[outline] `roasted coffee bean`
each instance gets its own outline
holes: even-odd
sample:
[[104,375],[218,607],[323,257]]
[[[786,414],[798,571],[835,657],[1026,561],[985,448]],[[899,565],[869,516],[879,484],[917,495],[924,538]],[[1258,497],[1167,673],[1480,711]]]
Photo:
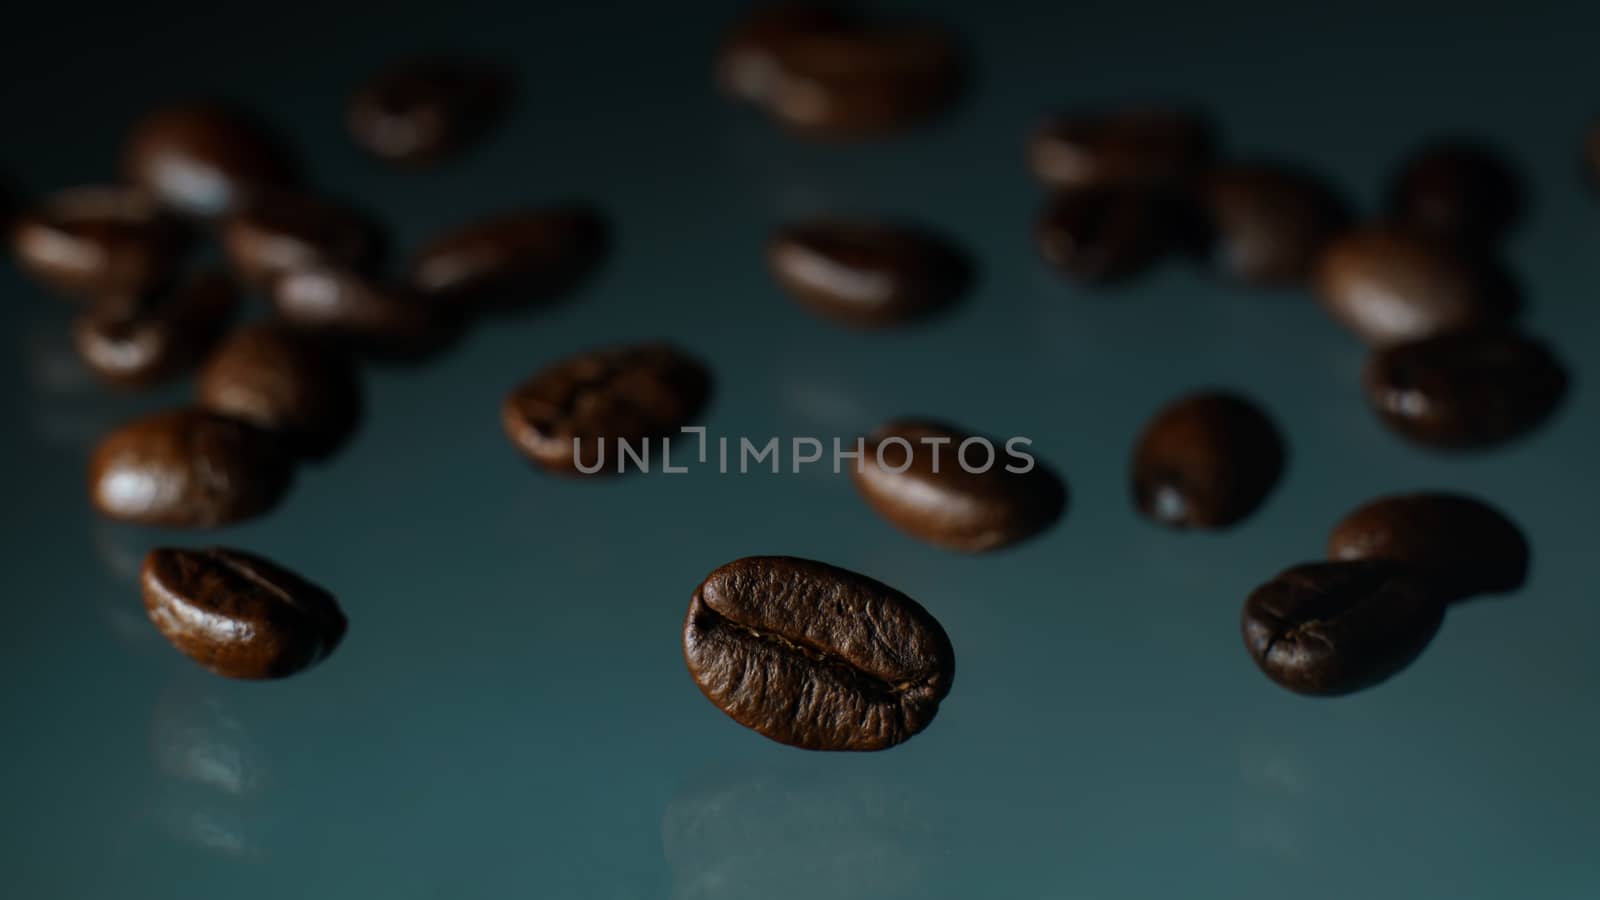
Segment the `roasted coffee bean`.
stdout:
[[783,74],[779,59],[779,49],[785,42],[808,32],[832,32],[852,27],[849,18],[838,9],[821,6],[778,6],[759,10],[735,25],[725,37],[716,57],[714,73],[717,86],[731,98],[759,106],[769,103]]
[[11,234],[14,252],[21,269],[43,285],[66,295],[93,298],[114,294],[137,296],[160,287],[170,276],[184,249],[184,235],[180,226],[163,212],[153,196],[139,189],[119,186],[91,186],[66,189],[45,199],[39,206],[20,215]]
[[1521,184],[1513,165],[1492,149],[1476,141],[1463,138],[1447,138],[1426,145],[1402,164],[1389,189],[1389,208],[1392,219],[1401,226],[1434,238],[1467,243],[1486,243],[1504,235],[1517,220],[1524,204]]
[[274,281],[270,294],[278,317],[294,328],[325,337],[361,353],[382,358],[411,359],[421,357],[446,345],[458,332],[456,317],[438,304],[430,303],[406,286],[385,283],[348,267],[320,265],[289,272]]
[[200,407],[250,423],[281,438],[286,446],[307,457],[320,458],[332,453],[351,435],[360,417],[360,386],[350,360],[326,344],[276,323],[262,323],[237,331],[227,339],[207,361],[198,378],[197,397]]
[[1210,226],[1213,256],[1220,271],[1244,283],[1270,287],[1298,285],[1306,280],[1321,248],[1348,222],[1348,210],[1336,190],[1322,179],[1296,168],[1270,163],[1237,163],[1218,166],[1205,178],[1201,193]]
[[961,51],[952,35],[937,26],[914,24],[857,24],[847,28],[801,30],[775,45],[779,76],[768,94],[767,109],[777,122],[795,131],[818,136],[863,137],[904,129],[938,115],[951,105],[962,87],[964,65]]
[[1530,549],[1519,528],[1496,509],[1474,498],[1450,493],[1412,493],[1379,498],[1351,512],[1334,527],[1328,541],[1327,554],[1332,560],[1389,559],[1410,564],[1448,601],[1483,593],[1503,593],[1522,587],[1528,573]]
[[1139,274],[1167,252],[1184,244],[1189,220],[1179,200],[1168,192],[1120,188],[1087,188],[1057,192],[1036,220],[1034,233],[1038,249],[1044,260],[1068,276],[1091,283],[1111,283]]
[[1585,176],[1589,178],[1594,185],[1600,186],[1600,119],[1590,125],[1585,138],[1582,163]]
[[863,455],[852,474],[856,488],[869,506],[901,530],[930,544],[959,551],[982,552],[1018,543],[1049,528],[1061,515],[1067,502],[1065,485],[1025,449],[979,437],[944,423],[897,419],[883,425],[865,439]]
[[165,203],[186,214],[209,217],[231,211],[260,189],[288,184],[297,180],[296,163],[273,135],[258,122],[242,112],[214,103],[168,107],[153,113],[135,126],[125,148],[124,163],[128,179],[150,190]]
[[1101,187],[1140,188],[1170,188],[1188,183],[1202,172],[1215,154],[1215,136],[1209,121],[1195,112],[1177,108],[1133,107],[1122,109],[1057,116],[1048,119],[1034,131],[1027,149],[1032,173],[1048,187],[1066,189]]
[[1144,429],[1135,447],[1132,468],[1132,491],[1137,506],[1149,519],[1176,528],[1216,529],[1231,526],[1250,515],[1265,499],[1283,472],[1286,454],[1283,439],[1267,414],[1246,397],[1228,392],[1208,391],[1184,396],[1161,410]]
[[241,679],[269,679],[290,676],[329,656],[342,640],[348,624],[335,598],[326,590],[263,557],[224,547],[195,550],[157,547],[145,557],[141,572],[141,585],[147,614],[154,625],[177,649],[217,675]]
[[429,242],[417,253],[411,269],[410,286],[432,299],[472,309],[525,307],[547,301],[572,288],[595,267],[606,250],[607,236],[604,222],[596,213],[576,207],[507,213],[476,222]]
[[783,226],[768,240],[768,263],[779,285],[807,307],[832,319],[858,326],[884,326],[919,319],[951,305],[967,290],[971,280],[971,265],[959,249],[943,237],[915,227],[860,220],[829,220],[815,219]]
[[1315,265],[1314,282],[1324,308],[1340,323],[1368,342],[1383,344],[1498,325],[1515,313],[1516,300],[1508,280],[1491,266],[1442,242],[1395,229],[1372,227],[1349,232],[1330,241]]
[[1413,441],[1437,447],[1467,449],[1499,444],[1527,433],[1551,415],[1566,393],[1568,378],[1563,366],[1542,342],[1510,333],[1478,333],[1440,336],[1378,349],[1370,355],[1363,375],[1368,402],[1390,428]]
[[376,157],[394,163],[412,165],[436,162],[461,152],[493,127],[502,118],[512,94],[512,81],[508,72],[490,64],[462,58],[434,58],[408,61],[380,71],[353,93],[346,104],[345,123],[350,135],[359,146]]
[[556,363],[514,389],[502,403],[502,424],[513,445],[526,457],[548,470],[564,474],[613,474],[624,465],[620,441],[638,449],[642,440],[673,436],[702,409],[710,395],[711,375],[701,364],[667,344],[643,344],[587,352]]
[[1286,689],[1307,695],[1328,696],[1347,694],[1379,683],[1409,665],[1430,642],[1442,620],[1445,604],[1439,595],[1402,562],[1374,559],[1300,564],[1285,571],[1250,594],[1243,607],[1241,622],[1245,643],[1253,659],[1266,675]]
[[106,435],[94,452],[89,469],[90,496],[96,509],[107,518],[149,525],[177,527],[215,527],[260,515],[274,507],[286,491],[293,477],[292,460],[275,437],[244,422],[203,410],[183,409],[154,414],[133,421]]
[[265,287],[282,274],[317,264],[333,264],[364,268],[376,262],[384,248],[384,239],[377,225],[363,215],[331,199],[304,192],[279,190],[257,194],[221,226],[221,244],[232,266],[244,280]]
[[948,638],[939,623],[911,598],[873,579],[819,562],[783,557],[752,557],[734,561],[712,572],[694,593],[684,627],[684,653],[691,674],[706,697],[736,721],[780,743],[813,750],[881,750],[903,742],[924,729],[934,717],[954,678],[954,655]]
[[170,296],[141,300],[118,296],[105,297],[73,321],[73,342],[79,356],[91,371],[109,383],[137,387],[148,386],[182,373],[197,365],[226,330],[236,311],[239,296],[231,280],[219,271],[206,271],[179,285]]

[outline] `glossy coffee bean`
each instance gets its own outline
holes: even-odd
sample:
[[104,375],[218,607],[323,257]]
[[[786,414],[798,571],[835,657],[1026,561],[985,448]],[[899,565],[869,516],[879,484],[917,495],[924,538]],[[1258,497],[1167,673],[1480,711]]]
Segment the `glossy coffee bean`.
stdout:
[[607,236],[604,221],[592,211],[570,207],[507,213],[481,220],[429,241],[415,254],[408,284],[427,297],[468,309],[511,308],[528,306],[551,300],[574,287],[594,268],[606,250]]
[[811,750],[879,751],[900,744],[928,726],[954,681],[954,653],[940,624],[911,598],[875,580],[819,562],[783,557],[751,557],[732,562],[711,573],[694,593],[684,627],[684,652],[689,671],[705,696],[736,721],[778,742]]
[[244,421],[273,434],[296,453],[313,458],[323,458],[338,448],[352,433],[360,417],[360,388],[354,369],[346,357],[323,342],[276,323],[262,323],[239,330],[222,343],[206,363],[197,380],[197,401],[203,408]]
[[759,106],[769,103],[783,74],[779,58],[780,48],[787,42],[807,33],[836,31],[851,27],[851,21],[841,10],[824,6],[782,5],[758,10],[734,25],[725,36],[716,56],[714,74],[716,85],[727,95],[733,99]]
[[204,410],[182,409],[145,416],[122,426],[103,438],[94,452],[89,469],[89,492],[96,510],[106,518],[148,525],[175,527],[215,527],[261,515],[275,506],[285,493],[293,477],[292,460],[275,437],[251,425]]
[[1512,164],[1493,149],[1474,140],[1448,137],[1423,147],[1402,164],[1389,187],[1390,217],[1400,226],[1425,235],[1449,241],[1482,244],[1501,237],[1516,223],[1524,204],[1522,185]]
[[1069,277],[1092,283],[1111,283],[1137,275],[1159,260],[1167,252],[1183,245],[1188,221],[1177,199],[1166,192],[1117,188],[1092,188],[1058,192],[1037,217],[1033,234],[1042,259]]
[[245,281],[265,287],[282,274],[317,264],[331,264],[365,268],[376,262],[384,249],[384,238],[377,225],[361,213],[328,198],[304,192],[279,190],[259,193],[226,220],[220,231],[222,246],[232,267]]
[[387,283],[346,266],[318,265],[283,274],[273,283],[270,294],[277,316],[290,326],[323,337],[361,353],[381,358],[408,359],[422,357],[448,343],[460,331],[454,315],[402,285]]
[[1393,495],[1381,498],[1359,507],[1335,525],[1328,539],[1327,554],[1333,560],[1388,559],[1410,564],[1445,600],[1456,600],[1477,594],[1510,592],[1522,586],[1528,573],[1530,549],[1519,528],[1498,510],[1474,498],[1456,494],[1434,492]]
[[513,390],[502,403],[502,425],[513,446],[534,463],[560,474],[616,474],[623,457],[617,442],[625,441],[640,453],[645,439],[671,437],[698,414],[710,396],[711,375],[699,362],[666,344],[642,344],[586,352],[549,366]]
[[1267,414],[1247,398],[1230,392],[1208,391],[1184,396],[1161,410],[1144,428],[1133,453],[1132,490],[1136,506],[1151,520],[1176,528],[1220,529],[1245,519],[1262,503],[1280,478],[1287,457],[1283,439]]
[[156,548],[145,557],[141,571],[141,584],[146,610],[151,622],[177,649],[217,675],[241,679],[286,678],[329,656],[342,640],[348,624],[335,598],[327,591],[285,568],[258,556],[229,548],[188,549]]
[[403,62],[380,71],[350,95],[345,112],[346,127],[356,144],[374,156],[393,163],[412,165],[436,162],[461,152],[485,134],[502,117],[511,97],[512,83],[509,73],[490,64],[463,58],[430,58]]
[[20,215],[11,234],[14,255],[23,271],[47,288],[67,295],[92,298],[115,294],[138,296],[160,287],[172,273],[184,249],[184,231],[167,216],[151,195],[139,189],[120,186],[91,186],[68,189],[45,198],[38,206]]
[[783,226],[768,240],[768,264],[780,286],[809,309],[835,320],[858,326],[886,326],[923,318],[955,303],[971,283],[971,266],[960,250],[947,240],[924,229],[867,220],[815,219]]
[[1307,563],[1290,568],[1251,593],[1243,607],[1241,622],[1246,647],[1262,671],[1278,684],[1297,693],[1320,696],[1342,695],[1378,684],[1410,664],[1430,642],[1442,620],[1445,605],[1441,598],[1406,565],[1386,559]]
[[1315,266],[1314,283],[1322,304],[1334,319],[1370,343],[1383,344],[1498,325],[1508,319],[1517,305],[1507,280],[1487,262],[1444,243],[1391,228],[1365,228],[1343,234],[1326,245]]
[[794,34],[776,46],[779,76],[768,95],[766,109],[777,122],[797,132],[828,137],[864,137],[900,130],[937,116],[951,105],[962,87],[964,65],[962,53],[951,33],[932,25],[880,23],[832,29],[813,29]]
[[1210,122],[1195,112],[1176,107],[1136,107],[1056,116],[1046,120],[1033,132],[1028,145],[1029,164],[1035,176],[1048,187],[1063,189],[1107,187],[1130,188],[1167,188],[1188,183],[1202,172],[1215,154],[1215,136]]
[[1418,443],[1445,448],[1468,449],[1496,445],[1530,432],[1554,411],[1566,393],[1568,377],[1561,363],[1542,342],[1511,333],[1477,333],[1440,336],[1381,348],[1370,354],[1362,379],[1369,404],[1392,430]]
[[1347,208],[1336,190],[1322,179],[1301,170],[1273,163],[1234,163],[1215,167],[1204,179],[1201,195],[1210,225],[1213,255],[1218,268],[1230,277],[1248,284],[1270,287],[1298,285],[1306,280],[1321,248],[1348,223]]
[[230,212],[259,190],[291,184],[297,177],[296,165],[290,154],[262,124],[241,111],[217,104],[192,104],[162,108],[136,124],[124,147],[124,172],[130,181],[146,188],[166,204],[186,214],[209,217]]
[[1034,458],[1026,445],[1008,446],[1005,442],[979,437],[943,423],[897,419],[880,427],[865,439],[863,455],[852,470],[853,483],[867,504],[902,531],[930,544],[958,551],[981,552],[1015,544],[1048,529],[1061,515],[1066,505],[1066,488],[1059,479]]
[[139,387],[152,385],[188,371],[204,358],[232,321],[238,305],[238,294],[232,281],[220,271],[206,271],[178,285],[169,295],[140,300],[119,296],[103,298],[73,320],[73,343],[79,357],[89,369],[103,380],[117,385]]

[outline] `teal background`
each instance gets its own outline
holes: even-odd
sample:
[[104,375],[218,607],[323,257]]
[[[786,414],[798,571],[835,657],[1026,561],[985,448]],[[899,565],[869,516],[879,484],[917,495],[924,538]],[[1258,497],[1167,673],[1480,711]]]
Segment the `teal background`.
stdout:
[[[0,651],[0,895],[17,898],[929,898],[1396,898],[1576,900],[1600,895],[1600,663],[1594,527],[1600,212],[1575,163],[1582,132],[1595,108],[1595,4],[1285,3],[921,4],[968,36],[980,71],[968,104],[937,126],[883,143],[834,145],[795,141],[714,96],[707,69],[730,4],[288,4],[246,7],[37,7],[17,12],[0,59],[6,120],[0,167],[36,191],[115,177],[119,139],[143,108],[172,98],[219,93],[249,104],[294,136],[319,184],[381,212],[403,250],[442,228],[498,209],[586,197],[614,217],[616,254],[572,302],[522,317],[491,320],[431,366],[367,370],[367,423],[344,454],[304,472],[288,501],[267,519],[205,535],[103,525],[87,509],[82,468],[95,436],[133,414],[183,401],[189,384],[133,397],[97,388],[70,356],[67,306],[0,267],[3,328],[5,617]],[[1192,98],[1216,110],[1230,155],[1291,158],[1329,173],[1370,213],[1393,162],[1427,135],[1462,128],[1500,143],[1527,168],[1535,203],[1505,250],[1530,295],[1529,328],[1553,340],[1577,376],[1569,401],[1547,429],[1500,452],[1445,458],[1405,445],[1375,424],[1355,387],[1363,351],[1303,294],[1248,291],[1177,263],[1115,292],[1064,283],[1033,254],[1030,221],[1043,198],[1023,167],[1023,136],[1044,109],[1150,95]],[[918,545],[869,513],[845,479],[817,466],[798,475],[692,473],[580,484],[535,473],[510,450],[496,420],[501,394],[543,363],[598,344],[659,337],[682,343],[716,369],[713,435],[852,437],[891,415],[934,414],[991,434],[1025,434],[1072,485],[1072,508],[1057,529],[1013,551],[974,559]],[[748,733],[705,702],[684,670],[678,635],[690,592],[714,566],[756,552],[815,557],[886,580],[924,603],[947,627],[959,656],[956,686],[930,730],[893,752],[858,756],[805,754]],[[1257,674],[1237,634],[1244,593],[1285,566],[1318,556],[1331,523],[1372,495],[1427,486],[1470,491],[1521,522],[1536,551],[1526,590],[1457,607],[1419,663],[1381,688],[1332,702],[1294,697]],[[134,575],[147,547],[225,542],[277,558],[338,592],[352,623],[347,641],[324,666],[279,684],[228,683],[172,652],[143,619]],[[815,319],[776,292],[760,255],[766,232],[786,216],[847,210],[923,220],[962,239],[984,268],[971,302],[922,328],[864,335]],[[1176,393],[1214,384],[1250,391],[1280,419],[1294,451],[1286,479],[1257,516],[1225,535],[1172,534],[1138,519],[1127,497],[1126,456],[1141,422]],[[374,67],[412,49],[475,50],[513,65],[523,90],[511,121],[476,153],[434,172],[394,173],[349,146],[339,120],[344,91]]]

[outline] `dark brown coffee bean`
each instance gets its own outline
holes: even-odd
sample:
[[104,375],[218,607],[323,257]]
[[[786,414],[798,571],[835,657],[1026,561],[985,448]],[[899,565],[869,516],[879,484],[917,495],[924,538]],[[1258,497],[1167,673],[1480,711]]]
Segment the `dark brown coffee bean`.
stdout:
[[670,437],[697,415],[710,396],[711,375],[701,364],[667,344],[644,344],[586,352],[549,366],[512,391],[502,404],[502,424],[511,442],[523,455],[546,469],[563,474],[614,474],[624,464],[619,442],[626,442],[642,453],[641,440]]
[[167,205],[187,214],[208,217],[230,212],[260,189],[290,184],[297,179],[296,165],[287,151],[259,122],[239,111],[215,104],[197,104],[165,108],[149,115],[135,126],[125,147],[124,160],[127,179],[150,190]]
[[461,152],[491,129],[502,117],[512,96],[512,81],[508,72],[490,64],[462,58],[436,58],[407,61],[380,71],[351,95],[345,107],[346,128],[359,146],[376,157],[394,163],[413,165],[436,162]]
[[781,124],[800,133],[830,137],[865,137],[903,129],[934,117],[950,106],[960,91],[964,67],[962,54],[952,35],[935,25],[903,24],[862,24],[836,29],[811,29],[795,33],[775,46],[779,75],[768,96],[767,111]]
[[1493,507],[1471,497],[1446,493],[1418,493],[1387,496],[1373,501],[1351,512],[1334,527],[1328,541],[1327,555],[1334,560],[1371,559],[1393,559],[1413,566],[1446,600],[1456,600],[1476,594],[1509,592],[1522,586],[1527,576],[1530,552],[1528,544],[1517,526]]
[[1594,185],[1600,186],[1600,119],[1590,125],[1585,137],[1582,165],[1585,176],[1589,178]]
[[1286,454],[1284,442],[1269,416],[1246,397],[1227,392],[1209,391],[1184,396],[1161,410],[1144,429],[1135,447],[1132,468],[1132,491],[1137,506],[1149,519],[1176,528],[1216,529],[1231,526],[1250,515],[1265,499],[1283,472]]
[[1466,449],[1495,445],[1523,435],[1545,420],[1561,402],[1569,382],[1564,368],[1543,343],[1511,333],[1480,333],[1439,336],[1374,350],[1364,370],[1364,386],[1369,403],[1388,426],[1411,440],[1436,447]]
[[1483,244],[1503,236],[1515,223],[1523,207],[1523,189],[1513,165],[1489,147],[1474,140],[1450,137],[1428,144],[1403,163],[1389,189],[1389,208],[1392,219],[1401,226],[1441,240]]
[[304,192],[277,190],[258,194],[225,221],[221,229],[221,243],[230,263],[245,281],[267,287],[277,276],[316,264],[333,264],[364,268],[376,262],[384,248],[384,239],[377,225],[363,215],[328,198]]
[[1215,135],[1208,120],[1194,112],[1176,108],[1152,107],[1131,107],[1123,109],[1057,116],[1044,121],[1032,135],[1027,150],[1033,174],[1048,187],[1066,189],[1101,187],[1138,188],[1167,188],[1188,183],[1207,167],[1215,152]]
[[1061,516],[1066,504],[1066,487],[1021,445],[993,441],[939,422],[897,420],[884,424],[865,439],[863,455],[851,474],[857,489],[870,507],[903,531],[930,544],[959,551],[982,552],[1018,543],[1047,529]]
[[769,103],[783,74],[779,59],[779,49],[785,42],[805,33],[838,31],[852,26],[849,18],[839,10],[827,7],[785,5],[758,10],[736,24],[725,37],[715,60],[714,76],[717,86],[731,98],[762,107]]
[[969,286],[972,268],[962,252],[948,240],[920,228],[864,220],[814,219],[781,227],[768,242],[768,264],[781,287],[810,309],[835,320],[859,326],[885,326],[922,318],[954,303]]
[[1324,308],[1340,323],[1368,342],[1383,344],[1498,325],[1514,313],[1515,299],[1506,280],[1489,265],[1444,243],[1390,228],[1369,228],[1348,232],[1328,243],[1315,265],[1314,282]]
[[1058,192],[1037,218],[1034,233],[1039,252],[1045,261],[1070,277],[1092,283],[1110,283],[1137,275],[1182,242],[1187,221],[1179,201],[1168,193],[1149,190],[1116,188],[1088,188]]
[[706,697],[736,721],[778,742],[811,750],[882,750],[909,739],[930,724],[953,682],[954,656],[948,637],[937,621],[911,598],[873,579],[819,562],[783,557],[752,557],[734,561],[712,572],[694,593],[684,627],[684,653],[691,674]]
[[60,191],[20,216],[11,234],[14,253],[23,271],[48,288],[67,295],[93,298],[114,294],[138,296],[162,286],[171,274],[184,251],[184,233],[177,223],[166,215],[151,195],[139,189],[119,186],[88,186]]
[[1445,603],[1404,564],[1388,560],[1359,560],[1300,564],[1285,571],[1250,594],[1243,607],[1241,622],[1246,647],[1262,671],[1279,685],[1298,693],[1322,697],[1346,694],[1379,684],[1411,663],[1430,642],[1442,620]]
[[412,359],[421,357],[446,345],[460,331],[455,317],[439,305],[429,302],[405,286],[385,283],[347,267],[320,265],[287,273],[272,283],[271,298],[278,316],[292,327],[333,340],[361,353],[382,358]]
[[145,557],[141,572],[141,584],[147,615],[157,628],[177,649],[217,675],[241,679],[271,679],[294,675],[330,655],[342,640],[348,624],[335,598],[326,590],[259,556],[228,548],[188,549],[156,548]]
[[231,280],[219,271],[207,271],[179,285],[170,296],[141,301],[120,297],[107,297],[73,320],[73,341],[79,356],[91,371],[112,384],[136,387],[152,385],[189,370],[203,359],[233,319],[238,303],[238,294]]
[[473,223],[429,242],[417,252],[411,269],[409,285],[428,297],[470,309],[523,307],[551,300],[573,287],[596,266],[606,249],[607,237],[604,221],[594,212],[577,208],[556,208],[503,214]]
[[1324,244],[1348,223],[1346,204],[1330,184],[1307,172],[1274,163],[1235,163],[1217,167],[1205,178],[1201,192],[1213,240],[1212,248],[1217,267],[1230,277],[1249,284],[1271,287],[1303,284]]
[[335,451],[352,433],[360,417],[360,387],[354,370],[347,358],[324,343],[274,322],[250,326],[229,336],[205,364],[197,381],[197,401],[203,408],[244,421],[280,437],[286,446],[305,456],[319,459]]
[[254,517],[272,509],[286,492],[293,476],[292,460],[275,437],[249,424],[200,409],[183,409],[149,415],[124,425],[103,438],[94,452],[89,469],[90,496],[96,509],[107,518],[149,525],[177,527],[214,527]]

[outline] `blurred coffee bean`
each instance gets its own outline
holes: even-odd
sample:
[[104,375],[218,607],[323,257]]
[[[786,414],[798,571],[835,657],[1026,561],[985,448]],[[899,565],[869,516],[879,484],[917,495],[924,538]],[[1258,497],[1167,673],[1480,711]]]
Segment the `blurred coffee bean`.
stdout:
[[293,157],[263,125],[241,111],[217,104],[206,103],[168,107],[150,114],[135,126],[124,149],[124,166],[129,180],[150,190],[166,204],[186,214],[211,217],[233,211],[258,190],[293,183],[298,175]]
[[373,265],[383,253],[385,240],[378,225],[364,215],[328,198],[300,191],[274,190],[257,193],[225,221],[220,232],[222,246],[232,266],[246,282],[265,287],[278,275],[315,264],[330,263],[362,268]]
[[312,458],[323,458],[335,450],[352,434],[360,415],[360,385],[349,359],[320,340],[293,331],[281,324],[268,322],[251,326],[231,334],[207,361],[198,378],[197,397],[200,407],[249,423],[274,434],[297,453]]
[[345,126],[356,143],[372,155],[390,162],[409,165],[432,163],[460,153],[500,121],[511,99],[512,83],[510,73],[490,64],[463,58],[414,59],[383,69],[356,90],[346,102]]
[[434,302],[447,302],[462,312],[525,307],[549,301],[572,289],[593,270],[606,252],[608,239],[605,221],[592,210],[564,207],[507,213],[479,220],[428,242],[414,256],[409,279],[410,286]]
[[1496,445],[1523,435],[1542,423],[1559,405],[1567,390],[1568,377],[1561,363],[1542,342],[1511,333],[1474,333],[1438,336],[1377,349],[1370,355],[1363,376],[1366,395],[1373,409],[1392,430],[1416,442],[1442,448],[1469,449]]
[[1104,187],[1058,191],[1038,216],[1033,233],[1042,259],[1070,277],[1092,283],[1110,283],[1137,275],[1159,260],[1163,254],[1178,247],[1188,232],[1191,219],[1178,197],[1173,192],[1128,188]]
[[1275,163],[1231,163],[1218,166],[1204,179],[1201,196],[1209,221],[1213,254],[1217,267],[1230,277],[1249,284],[1270,287],[1299,285],[1305,281],[1320,250],[1349,220],[1347,208],[1335,188],[1325,180],[1302,170]]
[[850,27],[850,19],[839,9],[823,6],[781,5],[755,11],[732,27],[724,38],[715,60],[714,76],[717,86],[731,98],[759,106],[770,101],[783,74],[778,57],[779,49],[784,42],[804,33],[836,31]]
[[1594,185],[1600,186],[1600,120],[1596,120],[1590,126],[1585,137],[1583,152],[1583,167],[1585,176],[1589,178]]
[[1047,119],[1032,133],[1027,150],[1033,174],[1048,187],[1064,189],[1099,187],[1163,188],[1186,184],[1201,173],[1215,155],[1215,133],[1209,121],[1197,113],[1180,108],[1131,106],[1127,108],[1057,116]]
[[1132,464],[1132,491],[1137,508],[1151,520],[1175,528],[1221,529],[1245,519],[1260,506],[1280,478],[1287,455],[1283,439],[1269,416],[1248,398],[1228,392],[1208,391],[1187,395],[1163,408],[1145,427],[1136,444]]
[[1314,283],[1323,305],[1334,319],[1370,343],[1384,344],[1502,324],[1514,313],[1517,301],[1510,281],[1487,260],[1456,249],[1446,243],[1388,227],[1368,227],[1345,233],[1330,242],[1320,255],[1314,269]]
[[1368,503],[1348,514],[1335,525],[1328,539],[1327,554],[1332,560],[1389,559],[1411,564],[1447,600],[1456,600],[1476,594],[1509,592],[1521,587],[1527,576],[1530,551],[1526,540],[1516,525],[1496,509],[1472,497],[1438,491],[1387,496]]
[[1477,244],[1487,243],[1504,235],[1516,221],[1524,205],[1523,188],[1513,164],[1490,147],[1468,138],[1447,138],[1430,143],[1408,158],[1400,167],[1391,184],[1388,203],[1392,220],[1402,227],[1443,240]]
[[63,190],[45,198],[38,206],[19,215],[11,235],[13,250],[22,270],[48,288],[69,295],[90,298],[113,294],[138,296],[161,286],[172,273],[184,250],[185,236],[179,224],[164,213],[152,195],[139,189],[121,186],[89,186]]
[[132,299],[122,296],[106,296],[73,320],[73,342],[78,355],[89,369],[105,381],[122,386],[141,387],[152,385],[189,370],[203,359],[231,322],[238,304],[238,294],[232,281],[220,271],[206,271],[179,284],[169,295]]
[[812,310],[837,321],[859,326],[886,326],[919,319],[954,304],[972,283],[971,265],[961,250],[944,237],[917,227],[860,219],[812,219],[783,226],[768,240],[768,264],[781,288]]
[[431,303],[403,285],[389,283],[343,266],[319,265],[285,273],[272,284],[271,297],[277,316],[291,327],[330,339],[364,355],[392,359],[416,359],[444,346],[459,332],[457,319],[437,304]]

